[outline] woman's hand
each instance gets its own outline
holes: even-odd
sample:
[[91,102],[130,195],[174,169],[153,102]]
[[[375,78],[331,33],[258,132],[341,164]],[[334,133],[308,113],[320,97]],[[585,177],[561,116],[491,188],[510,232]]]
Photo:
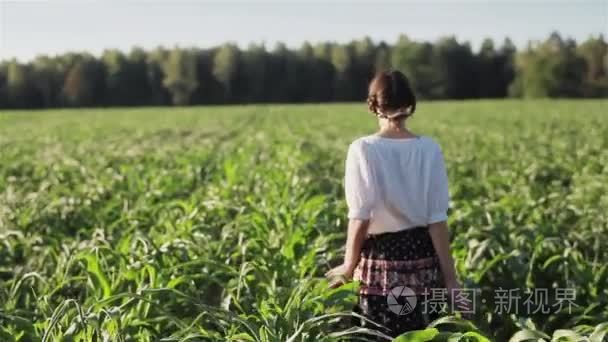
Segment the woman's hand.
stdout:
[[472,315],[475,308],[472,305],[472,299],[468,298],[471,294],[474,295],[474,293],[468,292],[464,290],[460,283],[455,279],[451,279],[453,280],[446,281],[446,285],[447,293],[451,300],[454,311],[459,311],[464,318],[470,318]]
[[343,264],[332,269],[325,274],[330,280],[330,288],[336,288],[350,281],[351,280],[355,269],[360,259],[360,255],[363,243],[366,237],[368,226],[369,228],[369,219],[362,220],[360,219],[350,219],[349,221],[344,260]]
[[355,266],[346,264],[342,264],[326,272],[325,276],[330,279],[330,288],[336,288],[351,281],[354,272]]

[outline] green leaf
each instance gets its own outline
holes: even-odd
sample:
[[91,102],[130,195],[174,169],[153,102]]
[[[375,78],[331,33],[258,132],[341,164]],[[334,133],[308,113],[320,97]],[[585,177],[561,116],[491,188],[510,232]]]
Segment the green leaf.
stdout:
[[[463,334],[463,337],[468,337],[472,338],[473,341],[486,342],[490,342],[490,340],[486,337],[476,332],[467,332]],[[471,339],[466,339],[469,341],[471,341]]]
[[180,276],[173,279],[172,279],[168,282],[166,287],[169,288],[174,288],[180,284],[185,283],[187,282],[187,278],[183,276]]
[[608,322],[606,322],[600,324],[596,326],[593,332],[589,337],[590,342],[603,342],[605,337],[608,332]]
[[554,342],[563,341],[565,342],[570,341],[581,341],[586,340],[584,341],[588,340],[582,336],[574,331],[570,330],[563,329],[559,329],[554,331],[553,336],[551,341],[556,341]]
[[463,333],[457,332],[455,333],[449,333],[449,335],[447,339],[445,340],[448,342],[459,342],[463,335]]
[[103,299],[110,297],[112,294],[111,286],[109,281],[105,274],[102,271],[96,255],[92,254],[84,254],[80,257],[85,260],[87,265],[87,272],[91,275],[93,279],[95,284],[101,287],[103,295]]
[[240,333],[229,337],[228,341],[249,341],[254,342],[256,341],[254,337],[253,338],[250,334],[244,333]]
[[541,268],[541,269],[545,270],[546,269],[552,264],[561,260],[564,259],[562,255],[554,255],[546,260],[543,264]]
[[471,322],[465,319],[454,316],[444,316],[430,323],[428,327],[436,327],[442,325],[452,325],[459,328],[463,331],[469,331],[471,330],[476,331],[480,330]]
[[517,332],[509,339],[509,342],[514,342],[533,341],[537,341],[540,339],[550,340],[549,336],[543,333],[538,331],[525,329]]
[[[3,329],[1,330],[0,331],[0,337],[1,341],[11,342],[16,341],[18,337],[14,336],[12,336],[14,335],[5,331],[7,330]],[[23,332],[21,332],[21,335],[23,335]]]
[[453,333],[455,332],[439,332],[439,334],[435,336],[436,337],[432,340],[435,342],[448,342],[452,341],[453,338],[459,339],[463,334],[459,332]]
[[428,329],[408,332],[397,337],[393,342],[424,342],[433,340],[440,332],[435,328],[426,328]]

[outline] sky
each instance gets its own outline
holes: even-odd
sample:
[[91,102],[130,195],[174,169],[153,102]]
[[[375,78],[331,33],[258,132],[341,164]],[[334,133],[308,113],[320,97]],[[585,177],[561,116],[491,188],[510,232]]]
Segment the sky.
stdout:
[[528,41],[546,39],[552,31],[580,41],[601,33],[608,37],[608,0],[563,0],[559,1],[539,0],[514,0],[458,1],[454,0],[398,1],[289,1],[241,1],[149,0],[63,1],[55,0],[20,1],[0,0],[0,60],[16,57],[24,62],[40,54],[52,55],[72,51],[87,51],[97,55],[107,48],[116,48],[127,51],[136,46],[148,49],[158,46],[211,47],[230,41],[244,47],[251,43],[263,43],[270,49],[280,40],[290,47],[298,47],[305,41],[315,42],[326,41],[345,42],[367,36],[376,41],[395,42],[400,34],[406,34],[412,39],[433,41],[443,36],[454,35],[459,41],[469,41],[476,50],[484,38],[491,38],[499,42],[509,36],[518,47],[525,46]]

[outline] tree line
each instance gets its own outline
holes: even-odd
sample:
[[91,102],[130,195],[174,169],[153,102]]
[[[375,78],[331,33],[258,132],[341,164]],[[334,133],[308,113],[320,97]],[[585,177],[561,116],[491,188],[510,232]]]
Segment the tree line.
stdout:
[[571,39],[564,39],[555,32],[543,41],[530,43],[519,52],[508,38],[498,46],[490,39],[485,40],[475,53],[468,42],[459,42],[455,37],[446,37],[433,42],[414,41],[402,34],[393,45],[366,38],[343,44],[325,42],[316,44],[304,43],[300,48],[290,49],[280,42],[270,51],[263,45],[252,44],[246,50],[230,43],[210,49],[160,47],[150,51],[136,48],[127,53],[116,50],[106,50],[98,57],[85,53],[68,53],[57,56],[39,56],[26,64],[11,59],[0,63],[0,108],[42,108],[65,107],[182,105],[245,103],[359,101],[365,98],[367,83],[376,71],[392,68],[406,72],[421,99],[449,99],[527,97],[608,97],[608,45],[603,36],[592,37],[579,44]]

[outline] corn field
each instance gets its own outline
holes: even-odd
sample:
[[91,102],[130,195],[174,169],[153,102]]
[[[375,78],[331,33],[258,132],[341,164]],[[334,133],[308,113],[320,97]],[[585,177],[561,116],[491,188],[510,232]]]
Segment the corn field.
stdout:
[[[61,110],[0,113],[0,341],[336,341],[381,338],[381,334],[370,328],[352,328],[347,324],[356,299],[355,282],[330,291],[323,274],[342,259],[347,223],[342,181],[346,148],[355,137],[374,132],[375,119],[359,104]],[[471,317],[445,316],[425,330],[402,335],[397,341],[604,341],[608,327],[608,101],[480,101],[423,103],[408,124],[415,133],[432,136],[443,146],[450,181],[451,207],[449,221],[458,274],[466,287],[483,289],[575,288],[577,306],[570,312],[497,314],[489,304],[481,304]]]

